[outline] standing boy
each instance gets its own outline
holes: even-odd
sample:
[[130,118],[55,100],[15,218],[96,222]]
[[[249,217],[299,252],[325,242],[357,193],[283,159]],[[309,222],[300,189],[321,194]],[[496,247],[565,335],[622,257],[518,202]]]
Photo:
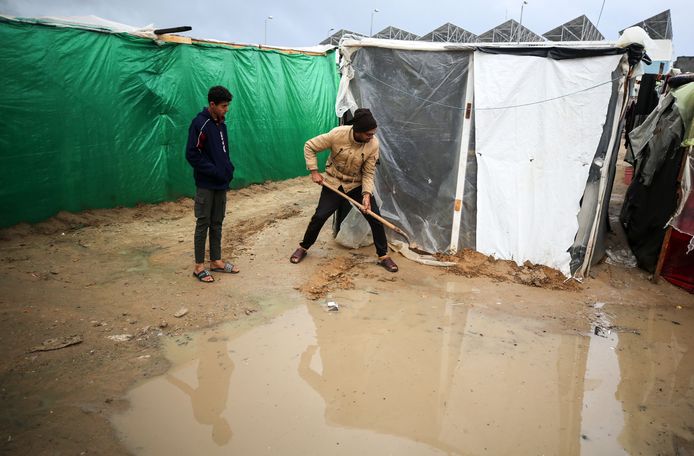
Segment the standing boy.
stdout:
[[210,268],[214,272],[238,273],[239,269],[234,265],[221,259],[221,244],[222,228],[226,207],[226,193],[233,177],[234,167],[229,157],[227,131],[225,117],[232,99],[232,95],[226,87],[216,86],[209,89],[208,96],[208,105],[191,121],[185,157],[193,168],[196,187],[194,210],[196,221],[194,240],[195,264],[193,274],[200,282],[212,283],[215,279],[204,266],[206,241],[209,230]]

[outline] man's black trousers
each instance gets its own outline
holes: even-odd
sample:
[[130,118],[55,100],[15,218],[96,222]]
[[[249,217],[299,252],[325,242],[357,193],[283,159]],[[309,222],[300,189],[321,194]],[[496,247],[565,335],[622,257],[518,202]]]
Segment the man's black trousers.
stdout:
[[[323,186],[317,208],[309,223],[302,242],[299,244],[305,249],[309,249],[315,242],[319,234],[321,229],[330,216],[336,211],[344,199],[330,189]],[[370,226],[372,233],[376,250],[379,257],[385,256],[388,251],[387,240],[384,228],[382,224],[370,216],[363,214]],[[362,187],[360,186],[347,193],[347,195],[361,203],[362,201]],[[374,197],[371,195],[371,210],[376,214],[381,215]],[[344,192],[344,188],[340,185],[339,189]]]

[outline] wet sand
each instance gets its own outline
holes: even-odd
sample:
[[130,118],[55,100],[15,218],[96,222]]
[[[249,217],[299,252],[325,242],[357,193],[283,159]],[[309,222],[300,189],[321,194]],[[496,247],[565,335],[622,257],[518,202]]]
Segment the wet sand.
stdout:
[[[562,290],[518,282],[518,270],[505,275],[493,264],[487,274],[472,274],[469,265],[448,269],[426,267],[396,256],[401,272],[392,275],[376,265],[373,246],[350,251],[334,243],[328,226],[300,266],[288,261],[316,205],[319,189],[303,178],[230,192],[223,253],[242,268],[241,275],[218,275],[215,285],[201,284],[192,278],[192,201],[62,215],[42,224],[0,231],[0,255],[7,269],[0,279],[1,398],[0,451],[9,454],[504,454],[674,454],[692,448],[694,411],[692,376],[694,297],[666,282],[652,285],[644,271],[600,263],[585,282]],[[79,335],[83,342],[54,351],[29,352],[46,339]],[[602,338],[593,334],[595,324],[619,327]],[[331,299],[339,304],[339,312],[327,312],[325,305]],[[133,337],[122,343],[108,337],[125,334]],[[183,307],[189,312],[181,318],[173,315]]]

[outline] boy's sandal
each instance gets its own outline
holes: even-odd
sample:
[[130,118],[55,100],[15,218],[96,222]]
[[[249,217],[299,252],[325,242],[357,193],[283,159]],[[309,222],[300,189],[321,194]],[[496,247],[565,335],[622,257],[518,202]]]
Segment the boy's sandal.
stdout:
[[298,247],[291,256],[290,258],[290,262],[296,264],[302,261],[307,254],[307,250],[303,249],[304,248]]
[[240,270],[238,269],[234,270],[234,264],[227,262],[225,262],[225,264],[223,268],[215,267],[216,268],[211,268],[211,271],[216,272],[226,273],[230,273],[235,274],[240,272]]
[[[193,276],[197,278],[200,281],[206,283],[210,283],[214,282],[214,278],[207,269],[200,271],[199,273],[193,272]],[[212,277],[212,280],[203,280],[208,277]]]
[[398,271],[398,267],[394,261],[389,257],[386,257],[378,261],[378,264],[385,268],[388,271],[394,273]]

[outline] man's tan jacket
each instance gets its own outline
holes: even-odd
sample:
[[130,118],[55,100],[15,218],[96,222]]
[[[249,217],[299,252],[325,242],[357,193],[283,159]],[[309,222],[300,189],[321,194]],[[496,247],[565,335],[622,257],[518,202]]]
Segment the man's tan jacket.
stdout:
[[305,159],[308,170],[318,170],[316,154],[321,151],[327,149],[331,150],[330,155],[326,163],[326,182],[336,187],[342,186],[346,193],[362,185],[362,194],[366,193],[373,194],[375,166],[379,156],[379,141],[375,136],[367,143],[355,142],[351,126],[340,126],[335,128],[329,132],[310,139],[305,143],[304,152]]

